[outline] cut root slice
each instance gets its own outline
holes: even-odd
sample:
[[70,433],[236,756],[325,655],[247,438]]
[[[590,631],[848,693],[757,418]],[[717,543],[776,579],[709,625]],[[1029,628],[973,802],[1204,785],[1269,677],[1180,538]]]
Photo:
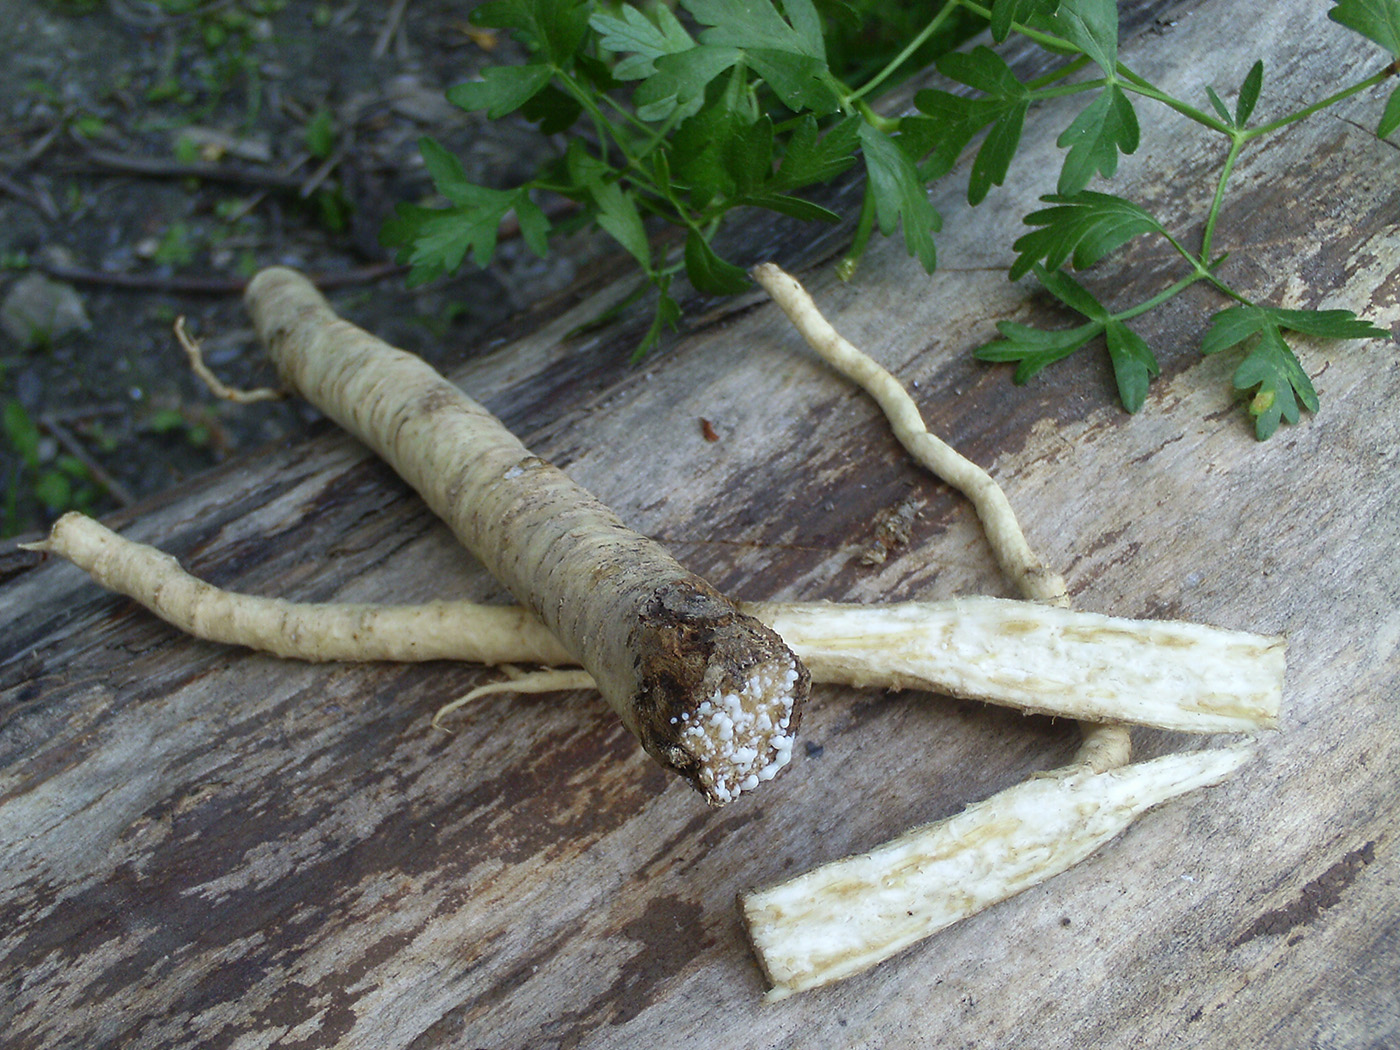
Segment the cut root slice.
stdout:
[[741,898],[748,934],[771,987],[767,998],[776,999],[852,976],[945,928],[1076,865],[1121,832],[1143,811],[1186,791],[1219,783],[1251,757],[1251,748],[1243,747],[1172,755],[1100,773],[1071,769],[1023,782],[942,821],[916,828],[868,853],[827,864],[783,884]]

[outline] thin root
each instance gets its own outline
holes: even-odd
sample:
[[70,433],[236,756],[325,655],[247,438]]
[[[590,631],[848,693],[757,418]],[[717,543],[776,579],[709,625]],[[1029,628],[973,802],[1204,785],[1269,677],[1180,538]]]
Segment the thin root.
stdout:
[[216,397],[238,404],[285,399],[288,395],[282,390],[267,387],[243,390],[227,386],[204,363],[200,342],[188,335],[185,329],[185,319],[182,314],[175,321],[174,334],[189,358],[191,369]]
[[433,716],[432,727],[451,733],[451,729],[442,724],[442,719],[483,696],[501,693],[527,694],[596,689],[595,681],[588,672],[577,669],[547,669],[528,672],[521,671],[512,665],[501,665],[499,669],[507,675],[507,680],[479,685],[457,699],[441,706]]

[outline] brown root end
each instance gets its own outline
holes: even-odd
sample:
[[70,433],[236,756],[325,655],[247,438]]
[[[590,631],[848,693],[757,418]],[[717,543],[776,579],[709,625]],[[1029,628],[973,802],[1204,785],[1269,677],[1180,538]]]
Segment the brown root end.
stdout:
[[810,683],[809,672],[770,628],[739,612],[718,593],[695,581],[671,583],[658,590],[644,613],[639,633],[641,690],[634,703],[640,738],[648,753],[689,780],[711,805],[721,805],[776,775],[788,762]]

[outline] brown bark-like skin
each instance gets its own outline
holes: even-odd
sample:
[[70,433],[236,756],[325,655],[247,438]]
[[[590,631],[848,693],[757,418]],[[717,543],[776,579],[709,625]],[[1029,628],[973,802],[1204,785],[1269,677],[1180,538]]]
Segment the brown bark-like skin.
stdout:
[[[715,805],[728,800],[748,773],[785,760],[809,677],[774,631],[747,616],[655,542],[628,529],[614,513],[557,468],[532,453],[493,416],[425,363],[338,318],[311,284],[295,271],[275,267],[250,281],[246,299],[260,335],[284,382],[373,449],[416,489],[472,553],[575,654],[627,726],[654,758],[685,776]],[[752,698],[756,711],[776,703],[771,730],[743,738],[759,752],[747,765],[687,730],[703,721],[700,706],[719,697],[741,694],[749,678],[766,668],[781,682],[786,669],[797,671],[794,696]]]

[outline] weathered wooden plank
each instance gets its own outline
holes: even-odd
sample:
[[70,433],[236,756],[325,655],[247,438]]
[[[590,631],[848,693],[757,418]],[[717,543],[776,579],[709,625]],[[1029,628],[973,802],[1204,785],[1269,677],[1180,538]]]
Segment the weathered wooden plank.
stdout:
[[[804,275],[840,329],[918,388],[928,418],[1005,482],[1035,545],[1065,571],[1080,606],[1123,615],[1174,616],[1289,636],[1290,671],[1283,725],[1235,782],[1152,813],[1090,862],[844,984],[764,1006],[733,895],[873,844],[1063,760],[1075,743],[1071,726],[929,697],[820,689],[794,769],[750,798],[716,812],[652,767],[602,704],[586,696],[486,700],[447,737],[427,725],[433,708],[482,677],[463,666],[310,668],[191,641],[56,564],[19,574],[0,591],[0,985],[0,1043],[9,1046],[712,1046],[1136,1045],[1377,1047],[1400,1037],[1400,894],[1396,890],[1396,657],[1400,627],[1395,344],[1306,347],[1323,413],[1260,446],[1228,399],[1230,363],[1194,354],[1212,300],[1203,291],[1141,323],[1168,371],[1135,418],[1112,408],[1107,367],[1089,357],[1059,365],[1026,389],[967,357],[997,317],[1055,316],[1003,279],[1012,223],[1053,179],[1052,146],[1042,138],[1017,163],[1046,184],[996,195],[970,215],[952,184],[941,194],[943,270],[930,280],[892,244],[877,246],[850,287],[819,267]],[[687,564],[743,597],[866,598],[1006,593],[963,502],[910,467],[871,406],[811,359],[774,308],[760,305],[700,328],[641,372],[620,365],[626,333],[563,339],[575,316],[460,372],[460,381],[641,530],[663,536]],[[502,595],[391,474],[347,440],[324,429],[168,496],[124,531],[172,550],[204,577],[231,587],[317,600]],[[1289,305],[1346,305],[1389,327],[1400,322],[1395,148],[1372,138],[1374,99],[1319,117],[1245,158],[1219,236],[1251,290]],[[1126,44],[1133,66],[1175,92],[1195,95],[1203,68],[1218,85],[1237,83],[1256,56],[1269,65],[1265,99],[1305,100],[1376,59],[1326,22],[1322,4],[1218,1],[1172,9],[1170,24]],[[1201,213],[1219,151],[1168,122],[1149,135],[1118,185],[1175,220]],[[912,543],[875,568],[859,564],[875,512],[907,498],[921,506]],[[1145,244],[1096,285],[1111,298],[1160,284],[1170,260]],[[1196,744],[1178,735],[1137,732],[1144,756]],[[722,440],[704,441],[699,418],[712,420]]]

